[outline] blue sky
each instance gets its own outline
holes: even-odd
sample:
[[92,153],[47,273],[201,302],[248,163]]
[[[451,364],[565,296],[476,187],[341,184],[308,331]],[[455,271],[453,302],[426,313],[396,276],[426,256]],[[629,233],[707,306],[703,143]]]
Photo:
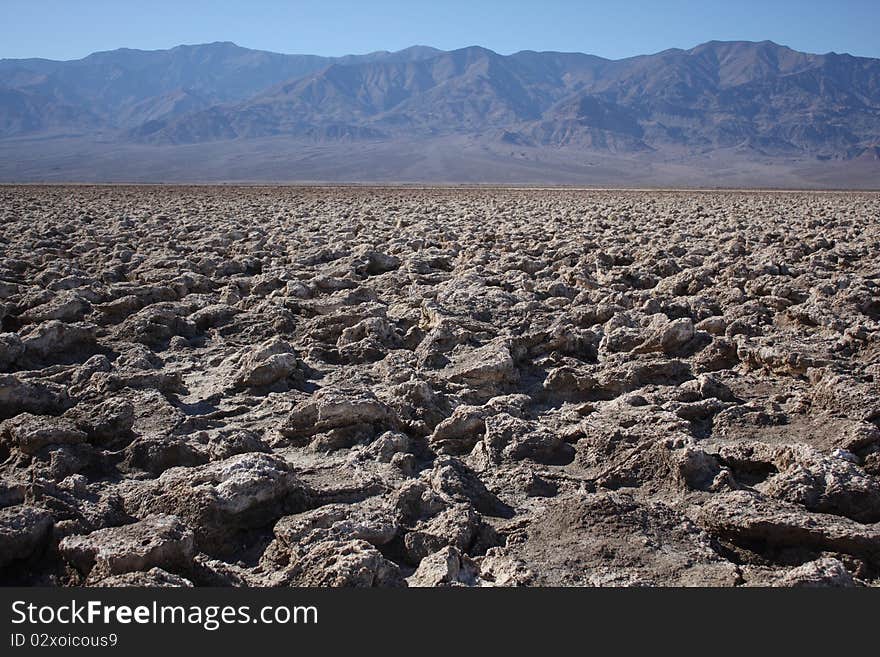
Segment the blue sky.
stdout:
[[503,54],[525,49],[586,52],[612,58],[655,52],[670,47],[688,48],[711,39],[771,40],[807,52],[842,52],[880,58],[880,0],[847,0],[820,2],[809,0],[676,1],[664,2],[609,0],[599,2],[567,0],[518,1],[438,0],[431,2],[380,0],[303,2],[272,0],[231,1],[209,0],[0,0],[0,57],[80,58],[90,52],[125,47],[155,49],[177,45],[229,40],[247,47],[290,53],[333,55],[399,49],[416,43],[448,49],[480,44]]

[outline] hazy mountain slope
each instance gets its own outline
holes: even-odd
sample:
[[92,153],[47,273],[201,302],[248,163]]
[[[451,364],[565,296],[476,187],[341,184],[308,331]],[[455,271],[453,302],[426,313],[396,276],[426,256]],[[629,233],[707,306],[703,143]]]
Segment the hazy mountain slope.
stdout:
[[0,138],[23,134],[59,130],[65,130],[69,132],[78,132],[94,130],[101,126],[101,119],[84,107],[66,102],[37,92],[28,92],[17,89],[0,87]]
[[[220,103],[244,100],[286,79],[300,78],[330,65],[337,59],[309,55],[286,55],[242,48],[227,41],[212,44],[179,46],[168,50],[150,51],[126,49],[95,53],[80,60],[59,62],[35,59],[19,60],[0,60],[0,86],[51,99],[56,102],[79,107],[101,118],[105,127],[132,128],[149,121],[199,110]],[[349,56],[338,59],[353,64],[358,62],[401,61],[430,57],[435,50],[425,47],[415,47],[396,53],[380,52],[362,56]],[[0,105],[0,118],[9,111],[5,105]],[[31,124],[43,125],[46,121],[37,117]],[[57,112],[56,108],[45,108],[46,112]],[[34,107],[34,114],[44,110]]]
[[646,139],[655,147],[674,145],[701,150],[751,144],[782,153],[792,151],[845,153],[848,148],[876,141],[880,135],[880,61],[843,55],[807,55],[770,43],[732,43],[712,42],[687,51],[674,50],[623,62],[615,73],[589,87],[589,92],[635,113],[646,132]]
[[[249,137],[284,134],[318,137],[335,134],[351,138],[379,138],[429,136],[448,134],[497,135],[511,142],[548,145],[573,144],[615,152],[666,149],[698,153],[711,149],[741,147],[779,155],[797,152],[845,157],[880,140],[880,61],[839,55],[808,55],[768,42],[710,42],[688,51],[674,50],[617,61],[576,54],[523,52],[506,57],[476,46],[413,61],[386,61],[332,65],[304,77],[283,83],[246,101],[174,117],[134,135],[158,143],[185,143],[206,138]],[[194,131],[192,125],[216,124],[212,130]]]
[[[275,179],[310,178],[308,162],[322,162],[319,179],[406,179],[482,180],[475,162],[492,162],[492,180],[507,180],[528,171],[540,179],[578,180],[595,172],[588,160],[601,156],[606,171],[624,171],[638,160],[646,180],[670,179],[653,173],[653,167],[698,177],[706,161],[716,172],[710,180],[723,179],[729,162],[730,180],[749,180],[750,171],[763,171],[757,182],[769,180],[767,167],[780,166],[779,180],[846,180],[845,166],[826,174],[816,168],[829,161],[854,162],[854,180],[871,181],[880,151],[880,60],[835,54],[807,54],[769,42],[710,42],[688,50],[675,49],[616,61],[579,53],[521,51],[507,56],[476,46],[446,52],[423,46],[335,58],[271,53],[218,43],[156,51],[120,50],[96,53],[78,61],[0,60],[0,141],[11,140],[3,153],[20,159],[16,170],[77,178],[97,156],[104,156],[114,179],[141,178],[163,173],[162,160],[185,162],[186,179],[223,179],[222,171],[194,155],[209,153],[212,158],[240,158],[233,179],[250,170],[270,172]],[[384,163],[361,157],[356,165],[371,168],[358,175],[345,155],[357,144],[390,160]],[[295,149],[296,165],[287,167],[286,149]],[[470,155],[456,155],[456,144],[468,144]],[[577,174],[562,175],[563,166],[580,167]],[[541,161],[558,163],[541,175]]]
[[244,103],[218,108],[174,121],[156,135],[157,139],[178,142],[190,132],[185,126],[190,122],[205,122],[211,115],[215,121],[231,125],[239,136],[261,136],[269,134],[296,134],[320,126],[342,125],[372,128],[365,136],[389,135],[415,130],[425,135],[476,130],[540,116],[542,105],[548,104],[547,95],[539,93],[513,61],[482,48],[472,47],[438,55],[429,59],[358,64],[333,64],[312,75],[277,86]]

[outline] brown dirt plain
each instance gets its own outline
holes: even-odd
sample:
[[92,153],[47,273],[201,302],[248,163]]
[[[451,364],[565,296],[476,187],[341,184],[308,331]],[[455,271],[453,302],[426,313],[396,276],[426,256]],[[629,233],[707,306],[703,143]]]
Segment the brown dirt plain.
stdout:
[[320,586],[698,585],[723,586],[878,585],[880,565],[880,194],[865,193],[284,187],[3,186],[0,197],[0,583],[33,585]]

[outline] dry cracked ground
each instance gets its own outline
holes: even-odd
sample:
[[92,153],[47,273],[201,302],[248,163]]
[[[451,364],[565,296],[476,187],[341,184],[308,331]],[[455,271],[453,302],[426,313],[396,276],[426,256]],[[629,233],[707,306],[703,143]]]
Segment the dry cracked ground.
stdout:
[[0,188],[0,582],[25,585],[320,586],[698,585],[721,586],[878,585],[880,575],[880,195],[847,193],[636,192],[551,190],[72,186]]

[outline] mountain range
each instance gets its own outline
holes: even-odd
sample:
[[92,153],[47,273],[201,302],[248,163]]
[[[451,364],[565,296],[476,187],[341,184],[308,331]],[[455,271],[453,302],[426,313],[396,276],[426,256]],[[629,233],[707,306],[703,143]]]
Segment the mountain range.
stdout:
[[213,180],[503,182],[621,185],[804,186],[880,187],[880,60],[841,54],[807,54],[771,42],[715,42],[616,61],[580,53],[522,51],[506,56],[478,46],[446,51],[418,45],[401,51],[333,58],[249,50],[224,42],[152,51],[124,49],[97,53],[73,62],[38,59],[0,60],[0,180],[209,181]]

